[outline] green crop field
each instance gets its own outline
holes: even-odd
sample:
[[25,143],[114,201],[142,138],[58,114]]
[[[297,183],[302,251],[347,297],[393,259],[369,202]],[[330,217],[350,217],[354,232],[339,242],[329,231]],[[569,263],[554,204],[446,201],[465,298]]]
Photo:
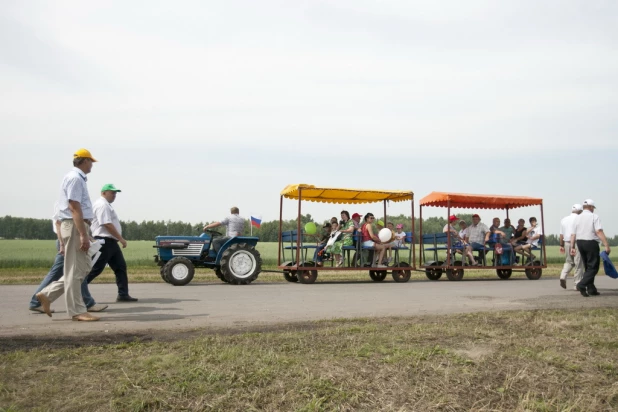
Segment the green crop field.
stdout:
[[[52,265],[55,255],[55,242],[50,240],[0,240],[0,284],[37,284]],[[124,253],[129,269],[132,282],[146,282],[161,281],[158,267],[154,261],[156,250],[153,246],[155,242],[145,241],[134,241],[129,243]],[[257,244],[263,261],[263,269],[270,270],[276,269],[278,246],[275,242],[262,242]],[[558,246],[549,246],[547,250],[549,268],[543,271],[543,276],[553,276],[558,275],[565,257],[560,254]],[[321,276],[319,281],[366,280],[368,272],[330,272]],[[219,282],[212,270],[198,269],[194,281],[205,282]],[[492,278],[496,276],[494,271],[467,269],[465,278]],[[260,275],[259,281],[283,281],[282,274],[265,272]],[[108,267],[96,281],[102,282],[114,282],[113,274]],[[422,272],[413,272],[412,279],[426,279]],[[286,260],[290,260],[290,251],[286,252]],[[518,272],[513,277],[525,276]],[[426,259],[431,260],[429,253]],[[418,247],[417,249],[417,265],[418,263]]]
[[[0,269],[25,268],[48,268],[52,263],[56,253],[55,246],[55,241],[49,240],[0,240]],[[128,247],[123,252],[128,266],[137,268],[156,267],[153,256],[157,253],[153,246],[155,242],[145,241],[133,241],[128,243]],[[259,242],[257,248],[261,255],[265,267],[271,267],[276,266],[277,258],[277,242]],[[564,256],[560,254],[557,246],[547,246],[548,263],[563,263]]]

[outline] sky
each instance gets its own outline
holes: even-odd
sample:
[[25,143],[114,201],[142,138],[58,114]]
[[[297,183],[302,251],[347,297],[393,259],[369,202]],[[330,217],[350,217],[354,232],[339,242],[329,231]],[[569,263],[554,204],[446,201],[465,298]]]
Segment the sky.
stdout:
[[[259,215],[265,220],[279,219],[279,192],[289,184],[413,191],[417,201],[434,190],[543,197],[546,233],[558,233],[560,219],[570,213],[571,204],[594,198],[608,236],[618,234],[618,216],[609,212],[618,201],[615,184],[618,154],[618,2],[610,1],[377,1],[249,0],[207,1],[37,1],[3,0],[0,7],[0,171],[4,177],[0,215],[50,218],[63,176],[72,168],[72,154],[80,147],[88,148],[97,160],[87,182],[94,201],[104,183],[113,183],[122,190],[114,205],[122,220],[180,220],[194,222],[220,220],[236,205],[244,216]],[[305,203],[302,210],[320,221],[339,214],[342,206]],[[382,205],[346,206],[351,213],[382,212]],[[388,214],[409,214],[410,205],[390,204]],[[294,201],[284,201],[284,218],[293,218],[297,211]],[[423,208],[423,216],[446,216],[446,209]],[[511,218],[539,215],[538,210],[513,211]],[[504,212],[479,211],[485,223]]]

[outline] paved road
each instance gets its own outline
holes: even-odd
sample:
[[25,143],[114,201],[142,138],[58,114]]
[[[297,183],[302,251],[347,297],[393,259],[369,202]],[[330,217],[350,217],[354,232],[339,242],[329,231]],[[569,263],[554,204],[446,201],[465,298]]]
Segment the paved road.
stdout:
[[146,333],[150,330],[183,330],[201,328],[217,328],[240,327],[344,317],[378,317],[457,313],[481,311],[547,308],[563,308],[618,307],[618,281],[600,275],[596,281],[602,296],[583,298],[577,291],[560,289],[556,277],[532,281],[523,279],[501,280],[470,280],[459,282],[412,281],[404,284],[363,282],[319,283],[308,285],[285,283],[257,283],[247,286],[234,286],[223,284],[193,284],[183,287],[175,287],[161,283],[131,285],[131,294],[141,299],[136,303],[115,303],[116,284],[92,284],[91,290],[98,303],[110,304],[109,309],[101,313],[102,321],[89,323],[71,321],[66,314],[63,299],[51,305],[57,311],[51,319],[43,314],[34,314],[27,310],[27,304],[35,286],[0,286],[0,336],[36,335],[47,336],[137,332]]

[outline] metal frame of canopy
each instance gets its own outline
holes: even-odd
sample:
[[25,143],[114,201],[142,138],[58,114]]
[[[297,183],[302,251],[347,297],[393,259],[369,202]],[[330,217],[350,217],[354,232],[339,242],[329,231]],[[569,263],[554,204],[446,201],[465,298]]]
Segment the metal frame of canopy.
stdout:
[[[463,276],[463,265],[455,265],[452,256],[453,251],[450,231],[448,232],[446,250],[447,257],[446,264],[437,265],[426,265],[424,253],[422,217],[423,206],[432,207],[447,207],[447,225],[452,208],[483,209],[493,209],[506,210],[506,218],[509,218],[509,210],[522,207],[535,206],[540,206],[541,218],[540,226],[544,237],[545,235],[543,205],[543,200],[539,198],[516,196],[453,193],[447,192],[433,192],[419,201],[419,217],[420,221],[419,234],[419,268],[426,270],[427,277],[435,280],[429,272],[439,270],[446,270],[449,278],[449,272],[460,271],[459,279],[455,275],[453,280],[459,280]],[[539,279],[542,273],[542,269],[547,268],[546,243],[543,239],[541,246],[542,261],[540,265],[529,264],[516,265],[500,266],[469,266],[475,270],[492,270],[503,271],[505,277],[499,276],[504,279],[509,278],[512,271],[525,271],[529,279]]]
[[[416,269],[415,264],[416,258],[414,244],[414,193],[410,191],[394,191],[340,188],[321,187],[305,184],[292,184],[283,189],[280,194],[280,203],[278,268],[290,271],[296,271],[300,273],[306,271],[352,271],[367,270],[371,272],[402,271],[408,272],[408,281],[410,272]],[[411,201],[411,220],[412,244],[410,245],[412,257],[411,262],[408,266],[382,268],[374,267],[333,267],[303,266],[301,246],[303,236],[296,236],[296,259],[291,262],[282,262],[282,237],[283,203],[284,198],[298,201],[297,226],[297,233],[302,234],[301,222],[302,208],[302,201],[308,201],[337,204],[365,204],[383,202],[384,208],[385,225],[387,221],[387,202],[396,202]]]

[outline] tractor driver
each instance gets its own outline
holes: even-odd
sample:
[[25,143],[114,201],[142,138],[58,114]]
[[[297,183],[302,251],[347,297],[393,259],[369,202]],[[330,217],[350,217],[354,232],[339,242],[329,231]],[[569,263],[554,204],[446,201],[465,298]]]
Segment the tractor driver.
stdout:
[[241,236],[243,235],[245,222],[243,218],[239,216],[239,207],[233,207],[230,209],[231,215],[220,222],[214,222],[205,226],[203,231],[220,226],[227,226],[226,236],[215,237],[212,241],[212,245],[215,252],[217,252],[223,244],[232,237]]

